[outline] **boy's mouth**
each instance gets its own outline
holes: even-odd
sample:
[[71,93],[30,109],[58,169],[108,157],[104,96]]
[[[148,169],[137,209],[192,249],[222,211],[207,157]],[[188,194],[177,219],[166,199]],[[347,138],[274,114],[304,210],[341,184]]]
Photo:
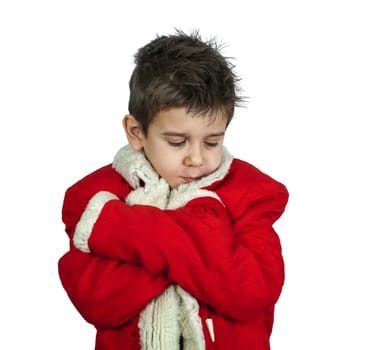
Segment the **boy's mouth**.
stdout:
[[195,181],[199,179],[201,177],[181,177],[181,179],[185,182],[183,183],[187,183]]

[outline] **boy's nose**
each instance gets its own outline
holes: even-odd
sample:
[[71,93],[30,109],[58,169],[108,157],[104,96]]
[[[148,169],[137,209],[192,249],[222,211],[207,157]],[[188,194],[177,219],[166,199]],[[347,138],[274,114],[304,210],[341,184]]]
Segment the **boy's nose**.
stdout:
[[203,159],[200,147],[191,147],[189,151],[184,160],[184,164],[187,166],[197,167],[203,165]]

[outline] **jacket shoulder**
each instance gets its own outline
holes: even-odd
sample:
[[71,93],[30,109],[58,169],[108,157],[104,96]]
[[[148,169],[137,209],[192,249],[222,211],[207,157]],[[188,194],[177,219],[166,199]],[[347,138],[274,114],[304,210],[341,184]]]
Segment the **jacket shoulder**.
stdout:
[[69,187],[65,192],[63,206],[63,212],[82,212],[88,203],[89,199],[97,193],[101,191],[107,191],[112,193],[122,199],[129,193],[130,187],[120,174],[113,169],[112,164],[109,164],[98,169],[87,175]]
[[98,169],[87,175],[75,183],[67,189],[67,192],[81,192],[92,195],[100,191],[108,191],[120,196],[124,181],[121,175],[113,169],[111,163]]
[[231,165],[228,173],[222,181],[216,185],[213,189],[220,197],[226,206],[234,209],[239,204],[250,206],[260,201],[276,199],[280,204],[283,210],[288,200],[288,191],[284,184],[276,180],[253,165],[245,161],[238,159],[234,159]]
[[248,190],[254,187],[256,188],[260,185],[263,189],[265,185],[267,188],[287,191],[285,186],[280,182],[275,179],[269,175],[265,173],[255,166],[245,161],[239,159],[235,159],[232,163],[228,174],[234,182],[239,182],[245,185],[244,188]]

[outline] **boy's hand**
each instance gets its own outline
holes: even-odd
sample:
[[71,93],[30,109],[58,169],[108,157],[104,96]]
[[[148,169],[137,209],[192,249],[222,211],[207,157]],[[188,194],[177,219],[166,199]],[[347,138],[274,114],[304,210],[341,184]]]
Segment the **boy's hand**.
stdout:
[[120,150],[114,159],[113,166],[125,179],[131,186],[133,190],[124,201],[130,206],[140,204],[155,206],[161,209],[165,209],[170,191],[168,183],[162,178],[159,175],[150,164],[142,151],[134,151],[129,144]]
[[136,204],[140,204],[151,205],[162,209],[166,208],[170,192],[169,184],[162,178],[158,178],[153,181],[151,177],[151,181],[147,182],[144,187],[140,187],[130,193],[126,199],[126,203],[130,206]]

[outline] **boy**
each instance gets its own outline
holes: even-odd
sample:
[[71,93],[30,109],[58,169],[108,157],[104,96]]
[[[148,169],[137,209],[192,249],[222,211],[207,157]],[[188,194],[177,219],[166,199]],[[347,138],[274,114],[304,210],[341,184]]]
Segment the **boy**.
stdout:
[[220,53],[214,41],[204,42],[197,33],[187,35],[178,31],[174,35],[158,37],[139,50],[135,57],[136,66],[130,80],[129,114],[122,121],[129,144],[118,151],[112,163],[85,177],[66,191],[63,208],[63,221],[71,241],[70,251],[59,260],[60,278],[71,300],[83,317],[97,328],[96,349],[127,349],[174,350],[179,349],[268,350],[273,321],[274,306],[280,294],[284,278],[283,262],[279,240],[272,226],[282,213],[287,202],[288,194],[284,186],[246,162],[233,158],[222,145],[226,129],[233,115],[234,108],[241,99],[237,94],[237,79],[232,66]]

